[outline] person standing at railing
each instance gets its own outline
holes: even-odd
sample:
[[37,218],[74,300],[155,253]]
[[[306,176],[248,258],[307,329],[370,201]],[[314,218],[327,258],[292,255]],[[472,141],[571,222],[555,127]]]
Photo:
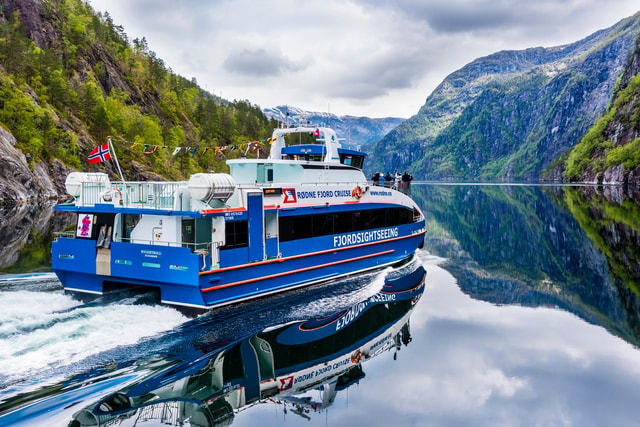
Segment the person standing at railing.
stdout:
[[401,178],[402,180],[402,184],[403,192],[406,194],[410,194],[410,184],[413,179],[413,176],[406,171],[405,171]]

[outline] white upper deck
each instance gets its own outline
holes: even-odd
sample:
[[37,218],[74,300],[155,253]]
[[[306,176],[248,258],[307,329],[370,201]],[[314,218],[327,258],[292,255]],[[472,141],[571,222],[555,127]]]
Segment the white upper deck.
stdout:
[[[227,161],[231,175],[237,184],[248,185],[258,185],[304,183],[320,184],[325,183],[366,183],[366,178],[359,167],[354,166],[342,156],[339,151],[341,147],[340,140],[332,129],[324,127],[300,127],[275,129],[272,135],[269,155],[267,159],[236,159]],[[293,150],[287,151],[285,136],[300,134],[311,135],[315,140],[314,144],[290,145]],[[349,155],[362,159],[366,155],[352,150]]]
[[283,155],[283,150],[286,146],[284,136],[299,133],[306,133],[316,136],[316,141],[324,143],[325,153],[324,158],[324,162],[329,163],[341,163],[338,152],[339,144],[339,140],[336,134],[332,129],[323,127],[296,127],[294,128],[279,128],[274,130],[271,140],[271,148],[269,158],[273,160],[282,159]]

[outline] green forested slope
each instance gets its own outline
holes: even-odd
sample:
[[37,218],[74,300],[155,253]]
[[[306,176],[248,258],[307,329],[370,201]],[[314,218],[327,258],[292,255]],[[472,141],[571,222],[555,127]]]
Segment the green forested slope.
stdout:
[[[273,125],[256,106],[246,101],[225,101],[202,90],[195,81],[177,75],[149,49],[145,39],[128,40],[123,28],[114,24],[109,15],[96,14],[87,3],[79,0],[55,0],[42,2],[33,0],[0,0],[0,125],[16,137],[16,147],[25,154],[30,162],[51,163],[56,158],[70,168],[88,169],[85,158],[90,150],[112,134],[121,165],[131,180],[159,175],[169,178],[179,178],[202,169],[224,169],[224,157],[237,157],[248,141],[260,140],[271,133]],[[146,145],[148,151],[157,145],[153,154],[142,155]]]
[[639,185],[640,181],[640,37],[637,38],[635,50],[628,61],[611,104],[607,111],[572,150],[566,159],[564,177],[571,181],[604,182],[612,182]]

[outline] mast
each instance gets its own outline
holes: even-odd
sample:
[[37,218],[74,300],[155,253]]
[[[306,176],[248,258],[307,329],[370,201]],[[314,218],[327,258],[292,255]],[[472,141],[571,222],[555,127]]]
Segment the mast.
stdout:
[[111,136],[108,136],[107,139],[108,145],[109,143],[110,150],[113,154],[113,158],[119,174],[121,177],[123,184],[125,183],[125,178],[120,167],[117,157],[116,152],[113,145]]

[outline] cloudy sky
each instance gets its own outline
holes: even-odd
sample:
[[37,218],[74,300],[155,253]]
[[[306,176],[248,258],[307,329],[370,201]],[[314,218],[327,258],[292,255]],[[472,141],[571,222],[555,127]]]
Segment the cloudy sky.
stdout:
[[245,99],[262,107],[289,105],[312,111],[329,112],[339,115],[410,117],[416,113],[427,97],[447,75],[475,59],[498,51],[541,46],[547,47],[571,43],[610,26],[640,10],[637,0],[362,0],[212,0],[88,0],[96,11],[108,11],[116,25],[122,25],[130,39],[146,37],[149,46],[173,71],[189,79],[195,77],[202,88],[227,99]]

